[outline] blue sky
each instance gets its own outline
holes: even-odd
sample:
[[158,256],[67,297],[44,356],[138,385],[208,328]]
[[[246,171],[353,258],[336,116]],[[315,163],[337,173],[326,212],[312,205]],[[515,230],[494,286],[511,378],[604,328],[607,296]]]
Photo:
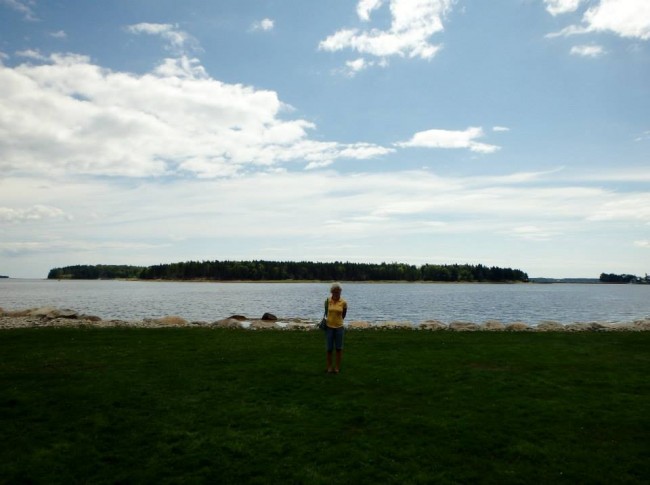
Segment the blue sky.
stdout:
[[153,264],[192,260],[240,259],[483,264],[517,268],[537,277],[598,277],[600,272],[650,274],[650,3],[646,0],[351,0],[89,1],[0,0],[0,273],[16,277],[45,277],[50,268],[76,264]]

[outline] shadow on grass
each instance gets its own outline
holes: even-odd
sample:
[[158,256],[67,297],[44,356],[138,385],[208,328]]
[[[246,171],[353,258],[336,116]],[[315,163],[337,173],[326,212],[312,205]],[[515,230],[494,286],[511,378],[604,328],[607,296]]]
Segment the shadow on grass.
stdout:
[[154,483],[333,483],[531,483],[644,483],[650,475],[648,460],[649,337],[647,333],[477,334],[409,332],[348,332],[342,374],[325,375],[324,344],[320,333],[191,329],[140,330],[136,329],[33,329],[0,332],[0,482],[69,483]]

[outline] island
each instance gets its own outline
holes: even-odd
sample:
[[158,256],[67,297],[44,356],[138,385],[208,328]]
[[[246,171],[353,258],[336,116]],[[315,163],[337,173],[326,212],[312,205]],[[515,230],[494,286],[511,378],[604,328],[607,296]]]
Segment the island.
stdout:
[[639,277],[635,275],[627,274],[610,274],[602,273],[600,276],[600,282],[604,283],[623,284],[650,284],[650,277],[647,273],[644,277]]
[[383,281],[429,282],[529,282],[528,274],[518,269],[504,268],[493,266],[462,264],[426,264],[418,266],[402,263],[382,263],[378,264],[345,262],[271,261],[256,260],[252,261],[193,261],[156,265],[147,267],[123,265],[79,265],[51,269],[47,279],[126,279],[147,280],[208,281],[353,281],[360,282]]

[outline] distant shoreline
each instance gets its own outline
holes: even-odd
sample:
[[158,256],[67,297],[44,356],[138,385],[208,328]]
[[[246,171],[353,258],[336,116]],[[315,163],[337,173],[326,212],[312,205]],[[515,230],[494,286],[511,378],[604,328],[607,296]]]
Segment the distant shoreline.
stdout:
[[[244,283],[253,283],[268,284],[285,283],[298,284],[302,283],[315,284],[330,284],[335,280],[300,280],[296,279],[276,280],[245,280],[247,279],[233,280],[201,279],[150,279],[128,278],[109,278],[87,279],[64,278],[56,279],[42,278],[42,280],[54,281],[114,281],[137,282],[157,282],[162,283],[166,282],[181,283],[231,283],[235,284]],[[492,285],[527,284],[536,282],[531,281],[527,282],[517,281],[426,281],[419,280],[417,281],[401,280],[340,280],[340,284],[446,284],[488,284]]]
[[[493,284],[497,285],[526,284],[576,284],[621,285],[649,285],[643,281],[627,282],[618,282],[602,281],[597,278],[565,278],[533,277],[525,281],[518,280],[496,281],[470,281],[466,280],[454,281],[426,280],[339,280],[339,282],[347,284],[464,284]],[[0,279],[47,281],[115,281],[138,282],[163,282],[186,283],[256,283],[265,284],[288,283],[330,284],[336,280],[298,279],[217,279],[205,278],[171,279],[160,278],[156,279],[142,278],[76,278],[64,277],[60,278],[12,277],[0,275]]]
[[[606,284],[619,285],[623,283],[613,283],[603,282],[596,278],[530,278],[529,281],[427,281],[419,280],[415,281],[403,280],[340,280],[341,283],[348,284],[462,284],[488,284],[492,285],[529,284]],[[152,279],[130,278],[101,278],[93,279],[71,278],[49,278],[45,277],[41,278],[0,276],[0,279],[45,281],[114,281],[137,282],[163,282],[186,283],[254,283],[268,284],[281,283],[300,283],[323,284],[330,284],[335,280],[303,280],[295,279],[273,280],[245,280],[247,279],[233,280],[201,279]]]

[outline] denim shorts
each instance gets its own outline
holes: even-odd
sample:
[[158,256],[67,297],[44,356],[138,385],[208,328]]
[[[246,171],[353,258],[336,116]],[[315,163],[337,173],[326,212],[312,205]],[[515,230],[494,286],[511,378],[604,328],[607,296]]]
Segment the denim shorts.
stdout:
[[343,346],[344,328],[342,327],[338,328],[334,328],[326,327],[326,343],[328,352],[332,352],[336,347],[336,350],[342,350]]

